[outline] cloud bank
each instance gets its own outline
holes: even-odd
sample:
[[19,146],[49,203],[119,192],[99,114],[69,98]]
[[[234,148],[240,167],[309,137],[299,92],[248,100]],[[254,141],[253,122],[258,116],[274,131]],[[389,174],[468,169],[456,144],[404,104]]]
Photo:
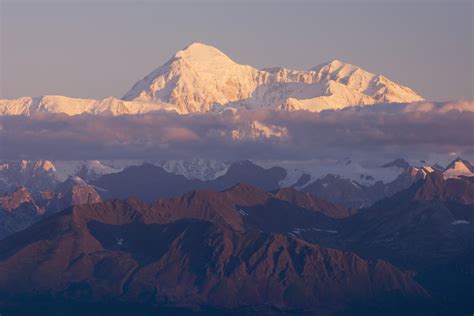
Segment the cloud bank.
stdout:
[[227,110],[220,113],[181,115],[163,112],[129,116],[99,116],[87,115],[75,116],[40,114],[29,117],[17,116],[0,117],[0,159],[126,159],[130,158],[149,159],[184,159],[196,156],[207,158],[230,160],[253,159],[268,159],[275,160],[308,159],[332,156],[336,157],[382,155],[389,157],[409,156],[424,157],[431,154],[458,153],[467,157],[473,156],[474,140],[474,102],[437,103],[424,102],[412,104],[384,104],[360,108],[356,107],[343,110],[314,113],[303,111],[292,112],[268,110]]

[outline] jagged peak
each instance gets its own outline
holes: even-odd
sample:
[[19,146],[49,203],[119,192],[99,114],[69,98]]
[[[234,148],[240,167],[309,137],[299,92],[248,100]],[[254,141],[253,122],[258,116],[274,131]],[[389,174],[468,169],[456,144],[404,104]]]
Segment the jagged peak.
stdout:
[[[29,115],[36,112],[63,113],[70,115],[78,115],[83,113],[116,115],[125,114],[138,114],[161,110],[169,110],[184,114],[195,112],[205,112],[227,106],[243,105],[247,107],[272,106],[276,108],[307,109],[314,111],[325,109],[337,109],[348,106],[359,105],[369,105],[379,102],[409,102],[423,99],[411,90],[390,81],[384,82],[384,77],[375,75],[357,66],[335,59],[315,67],[309,71],[292,70],[279,67],[261,71],[249,65],[237,63],[217,48],[197,41],[176,52],[168,62],[154,70],[137,82],[133,86],[120,100],[113,98],[98,100],[80,99],[57,96],[44,96],[36,99],[28,98],[13,100],[0,100],[0,115]],[[296,88],[305,85],[304,94]],[[309,83],[322,84],[307,87]],[[126,104],[122,101],[134,101]]]
[[459,157],[458,157],[449,164],[448,165],[443,172],[445,176],[449,178],[453,177],[464,176],[474,176],[474,167],[470,162]]
[[328,64],[326,65],[330,65],[336,67],[340,67],[346,65],[347,63],[340,61],[342,60],[336,59],[334,59],[332,60],[326,63]]
[[468,162],[460,157],[457,157],[456,159],[452,161],[452,163],[461,162],[464,164],[468,164],[466,163]]
[[445,169],[445,171],[451,169],[456,168],[456,166],[464,166],[468,168],[470,168],[471,164],[467,161],[461,158],[462,157],[458,157],[455,159],[450,163],[448,165]]
[[334,59],[329,61],[328,61],[318,65],[310,69],[312,71],[319,72],[323,70],[327,71],[331,73],[344,68],[345,69],[351,70],[351,71],[359,69],[363,71],[369,73],[359,67],[349,63],[344,62],[338,59]]

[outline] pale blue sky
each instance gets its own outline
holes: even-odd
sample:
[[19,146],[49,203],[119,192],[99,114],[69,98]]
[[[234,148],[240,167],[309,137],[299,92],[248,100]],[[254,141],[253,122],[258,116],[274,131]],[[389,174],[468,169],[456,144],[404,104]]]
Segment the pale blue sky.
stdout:
[[110,96],[120,97],[139,79],[168,60],[176,51],[195,41],[207,43],[217,47],[239,63],[249,64],[258,68],[278,66],[300,69],[306,69],[335,58],[358,65],[373,73],[381,73],[402,84],[409,86],[429,100],[473,99],[473,1],[392,1],[388,2],[355,0],[326,2],[318,1],[223,1],[219,2],[189,1],[170,2],[154,1],[86,1],[81,3],[71,0],[49,2],[43,1],[1,0],[1,58],[0,98],[12,98],[28,95],[60,94],[76,97],[100,98]]

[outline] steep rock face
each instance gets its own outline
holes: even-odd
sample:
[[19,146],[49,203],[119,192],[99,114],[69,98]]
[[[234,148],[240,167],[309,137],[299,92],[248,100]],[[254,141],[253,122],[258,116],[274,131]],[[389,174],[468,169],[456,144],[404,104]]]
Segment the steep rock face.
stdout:
[[472,250],[473,234],[472,224],[474,220],[474,178],[458,178],[445,180],[442,173],[434,171],[408,188],[388,198],[381,200],[369,208],[360,210],[357,214],[343,221],[339,228],[338,242],[345,240],[347,249],[358,250],[369,256],[386,258],[391,261],[411,268],[433,266],[445,264],[453,260],[458,256],[462,256]]
[[315,111],[331,108],[339,108],[350,105],[365,105],[380,102],[410,102],[423,100],[409,88],[398,85],[382,76],[369,73],[355,66],[335,60],[318,66],[308,71],[298,71],[281,68],[258,70],[250,66],[237,64],[216,48],[199,43],[195,43],[176,53],[163,67],[158,68],[136,83],[122,99],[149,102],[163,102],[175,104],[179,112],[209,111],[216,105],[238,105],[248,107],[265,107],[282,108],[290,110],[305,109]]
[[48,160],[38,160],[34,161],[28,160],[18,160],[14,161],[0,161],[0,182],[4,184],[4,188],[7,193],[19,187],[24,187],[32,192],[46,190],[51,190],[58,183],[54,176],[56,170],[54,164]]
[[356,253],[366,258],[381,258],[401,267],[417,272],[416,279],[429,289],[436,298],[439,306],[433,310],[439,310],[441,314],[449,314],[464,315],[473,309],[472,300],[474,277],[472,266],[473,241],[474,203],[472,199],[474,195],[473,178],[461,177],[445,179],[442,173],[434,171],[419,179],[408,188],[365,209],[361,209],[352,216],[338,221],[334,226],[334,234],[326,234],[312,230],[299,230],[299,237],[311,242]]
[[458,158],[453,161],[444,169],[443,173],[445,177],[450,178],[462,176],[474,177],[474,166],[469,162],[460,158]]
[[380,200],[384,198],[392,196],[397,193],[408,188],[413,184],[420,180],[425,179],[429,173],[430,173],[434,170],[430,167],[408,167],[395,179],[391,182],[387,183],[378,182],[371,186],[367,188],[368,195],[370,196],[372,203]]
[[458,179],[445,179],[443,173],[437,172],[431,172],[426,178],[426,180],[420,188],[416,191],[414,200],[427,201],[436,200],[450,202],[454,202],[462,204],[474,204],[474,177],[461,177]]
[[409,167],[405,169],[392,181],[386,183],[378,181],[371,185],[363,184],[353,180],[342,177],[338,175],[329,174],[322,178],[318,179],[302,188],[302,190],[323,198],[334,203],[342,205],[346,207],[353,208],[369,207],[374,203],[384,198],[389,197],[397,193],[410,187],[411,185],[424,178],[434,170],[428,166],[422,167]]
[[[331,249],[327,249],[285,236],[253,231],[242,233],[211,219],[170,218],[137,201],[110,201],[103,204],[78,206],[58,214],[0,242],[0,295],[11,303],[19,296],[48,293],[58,298],[90,302],[114,297],[123,302],[143,302],[184,307],[208,306],[231,309],[247,306],[265,306],[284,311],[298,309],[316,312],[322,310],[331,314],[346,307],[351,301],[366,300],[396,292],[414,298],[427,298],[427,292],[407,274],[383,261],[368,262],[353,254]],[[247,190],[242,186],[237,190]]]
[[345,217],[350,211],[344,208],[311,196],[307,197],[311,202],[311,208],[305,208],[307,200],[299,199],[291,201],[288,197],[300,195],[300,192],[290,189],[284,189],[285,193],[280,192],[274,193],[265,192],[253,186],[245,184],[238,184],[229,189],[221,192],[206,190],[195,190],[178,197],[168,198],[163,198],[152,204],[153,214],[160,213],[161,217],[170,219],[189,218],[214,221],[222,225],[227,225],[237,231],[245,231],[256,229],[261,231],[274,232],[285,234],[297,227],[307,227],[313,225],[331,225],[331,219]]
[[84,180],[77,176],[74,176],[59,185],[56,189],[60,196],[60,198],[70,205],[92,204],[101,202],[102,200],[99,194],[94,187],[86,183]]
[[44,212],[44,210],[36,204],[30,192],[25,187],[21,187],[14,191],[0,197],[0,239],[1,239],[18,231],[26,228],[34,223]]
[[33,199],[29,191],[24,187],[20,187],[20,188],[16,190],[10,194],[6,195],[0,197],[0,208],[1,208],[7,211],[11,211],[19,207],[21,204],[26,203],[33,202]]
[[58,185],[55,190],[49,191],[37,192],[33,196],[26,188],[22,187],[11,193],[0,197],[0,239],[4,238],[27,227],[40,220],[73,205],[92,204],[101,202],[102,200],[100,196],[94,188],[86,183],[81,179],[77,177],[73,177]]

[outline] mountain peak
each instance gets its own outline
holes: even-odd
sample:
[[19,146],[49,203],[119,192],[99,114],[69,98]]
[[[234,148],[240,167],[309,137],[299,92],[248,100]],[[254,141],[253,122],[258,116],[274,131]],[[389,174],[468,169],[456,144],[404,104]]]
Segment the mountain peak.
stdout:
[[449,164],[444,171],[445,176],[449,178],[449,177],[468,176],[474,176],[474,168],[469,161],[463,160],[462,158],[458,157]]
[[336,67],[340,67],[347,64],[338,59],[334,59],[330,61],[325,64],[330,65]]
[[452,201],[464,204],[472,204],[474,188],[472,180],[469,180],[465,178],[451,177],[446,178],[446,173],[435,171],[427,175],[427,176],[415,193],[415,200],[429,200]]
[[11,211],[17,208],[23,203],[31,202],[34,200],[33,199],[30,193],[27,188],[21,186],[9,194],[2,196],[0,196],[0,209],[4,209],[8,211]]
[[446,170],[458,167],[464,166],[468,168],[469,168],[471,164],[467,161],[461,158],[462,157],[458,157],[449,164],[448,165],[445,170]]
[[416,93],[407,88],[368,72],[359,67],[335,59],[315,67],[309,71],[292,70],[283,68],[274,68],[261,71],[251,66],[237,63],[221,51],[213,46],[196,42],[179,51],[165,64],[154,70],[139,81],[124,96],[122,100],[169,104],[180,113],[205,112],[228,106],[235,107],[243,106],[249,108],[269,107],[279,109],[285,108],[318,111],[325,109],[335,109],[358,105],[369,105],[379,102],[409,102],[423,100]]
[[211,45],[206,44],[199,42],[194,42],[190,44],[183,49],[177,52],[177,53],[184,52],[206,52],[204,51],[211,52],[221,52],[220,50],[215,47]]
[[189,62],[201,62],[205,61],[210,62],[214,62],[217,60],[224,61],[228,63],[234,63],[228,56],[218,49],[210,45],[205,44],[196,42],[189,45],[183,49],[175,53],[174,58],[178,59],[182,58]]
[[347,63],[344,62],[338,59],[334,59],[318,65],[309,70],[313,71],[318,72],[318,73],[322,71],[331,73],[341,69],[351,70],[362,69],[354,65]]

